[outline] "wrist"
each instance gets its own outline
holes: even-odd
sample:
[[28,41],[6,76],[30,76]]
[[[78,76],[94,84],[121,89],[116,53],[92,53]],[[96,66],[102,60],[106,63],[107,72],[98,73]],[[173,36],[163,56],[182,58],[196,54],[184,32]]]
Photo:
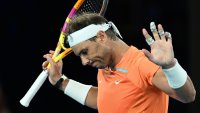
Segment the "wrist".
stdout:
[[68,78],[63,74],[57,81],[54,86],[59,89],[64,91],[65,88],[67,84],[67,80]]
[[181,87],[186,83],[187,79],[187,73],[180,65],[176,59],[176,62],[174,66],[170,68],[164,69],[163,70],[164,73],[168,81],[169,86],[174,89],[180,88]]
[[174,59],[169,63],[167,64],[169,65],[162,66],[162,69],[167,69],[171,68],[175,66],[177,62],[176,58],[172,58]]
[[65,79],[65,81],[64,79],[59,89],[63,91],[64,92],[67,85],[69,81],[69,79]]

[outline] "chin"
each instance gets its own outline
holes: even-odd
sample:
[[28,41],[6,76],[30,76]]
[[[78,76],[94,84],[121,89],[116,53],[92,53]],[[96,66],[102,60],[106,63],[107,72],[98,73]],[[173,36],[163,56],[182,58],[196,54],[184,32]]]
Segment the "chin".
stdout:
[[97,69],[104,69],[104,67],[97,67]]

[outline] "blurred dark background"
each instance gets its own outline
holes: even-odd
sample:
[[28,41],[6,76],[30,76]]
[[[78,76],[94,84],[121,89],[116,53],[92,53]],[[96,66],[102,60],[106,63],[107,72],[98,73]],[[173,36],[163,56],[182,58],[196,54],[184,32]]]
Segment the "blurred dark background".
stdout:
[[[50,85],[49,81],[47,80],[33,99],[28,108],[24,107],[18,101],[23,97],[42,70],[41,65],[44,60],[42,56],[51,49],[54,50],[56,46],[61,29],[66,17],[68,14],[75,0],[59,0],[55,1],[47,0],[0,0],[0,37],[1,57],[0,84],[3,88],[7,101],[12,113],[91,113],[97,113],[97,111],[81,105],[64,94],[59,90]],[[192,79],[197,92],[195,102],[186,104],[176,101],[170,98],[169,113],[200,113],[200,86],[199,64],[200,62],[199,58],[200,38],[199,34],[200,32],[199,28],[200,24],[200,0],[110,0],[105,17],[109,20],[113,21],[120,31],[126,43],[137,46],[139,48],[148,48],[141,31],[143,27],[149,29],[149,25],[152,20],[157,24],[161,23],[166,31],[171,32],[173,39],[173,44],[176,58],[177,58],[182,66],[188,73]],[[64,59],[64,67],[63,71],[68,77],[86,84],[96,85],[96,74],[97,70],[89,67],[83,67],[81,64],[80,59],[73,54],[71,54]]]

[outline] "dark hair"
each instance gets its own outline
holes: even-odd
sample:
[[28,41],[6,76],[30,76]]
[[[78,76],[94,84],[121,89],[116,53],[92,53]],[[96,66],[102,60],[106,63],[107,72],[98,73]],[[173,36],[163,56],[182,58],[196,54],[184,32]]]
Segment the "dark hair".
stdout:
[[[74,16],[69,24],[67,29],[66,34],[70,34],[87,26],[91,24],[99,24],[108,23],[108,20],[102,16],[98,15],[100,14],[95,13],[83,12],[85,13],[78,14]],[[106,33],[109,37],[110,38],[113,40],[117,40],[118,38],[116,37],[116,33],[114,32],[112,27],[110,28],[106,31]],[[96,36],[90,39],[88,40],[94,41],[96,37]],[[66,40],[65,42],[67,42]]]

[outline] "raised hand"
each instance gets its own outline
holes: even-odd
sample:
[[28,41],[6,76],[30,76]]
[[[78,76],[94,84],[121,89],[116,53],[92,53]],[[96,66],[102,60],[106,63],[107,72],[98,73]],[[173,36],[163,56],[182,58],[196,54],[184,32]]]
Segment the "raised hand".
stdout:
[[[145,28],[142,29],[142,31],[148,45],[150,46],[151,50],[149,51],[145,49],[142,49],[142,50],[147,57],[153,62],[163,67],[164,68],[169,68],[175,65],[174,53],[172,43],[172,38],[170,33],[168,32],[164,32],[164,30],[161,24],[158,24],[157,28],[154,22],[151,22],[150,24],[150,28],[153,35],[154,39],[151,37]],[[158,28],[158,30],[156,29]]]

